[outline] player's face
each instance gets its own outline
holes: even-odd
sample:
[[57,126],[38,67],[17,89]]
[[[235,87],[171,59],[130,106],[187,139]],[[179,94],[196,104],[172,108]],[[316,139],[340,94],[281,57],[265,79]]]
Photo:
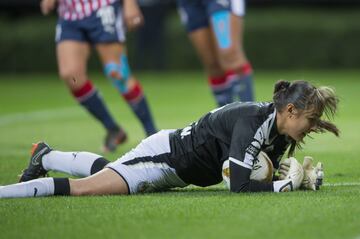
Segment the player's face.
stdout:
[[316,122],[318,117],[315,117],[313,113],[304,111],[299,111],[295,109],[294,111],[294,109],[288,114],[287,121],[286,134],[296,141],[298,142],[302,140],[305,136],[316,129]]

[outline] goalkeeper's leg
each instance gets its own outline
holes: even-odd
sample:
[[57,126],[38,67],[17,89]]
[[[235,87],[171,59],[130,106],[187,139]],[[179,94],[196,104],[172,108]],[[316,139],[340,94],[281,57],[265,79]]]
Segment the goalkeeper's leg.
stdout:
[[87,152],[65,152],[54,150],[48,145],[44,142],[39,142],[33,145],[32,152],[30,157],[30,161],[28,166],[23,172],[21,176],[19,181],[23,182],[38,178],[42,176],[45,176],[47,172],[52,171],[60,172],[79,177],[84,177],[89,176],[96,173],[105,167],[109,162],[109,161],[99,155],[93,153]]
[[10,198],[33,197],[39,197],[55,195],[63,195],[65,196],[70,195],[74,196],[91,195],[101,195],[124,194],[128,194],[129,190],[126,182],[120,175],[111,169],[104,169],[96,174],[80,179],[58,178],[42,178],[5,186],[0,186],[0,198]]
[[104,168],[110,161],[109,161],[100,155],[88,152],[65,152],[53,150],[47,154],[43,156],[42,161],[43,166],[46,171],[53,171],[65,173],[73,176],[82,177],[86,177],[96,173]]

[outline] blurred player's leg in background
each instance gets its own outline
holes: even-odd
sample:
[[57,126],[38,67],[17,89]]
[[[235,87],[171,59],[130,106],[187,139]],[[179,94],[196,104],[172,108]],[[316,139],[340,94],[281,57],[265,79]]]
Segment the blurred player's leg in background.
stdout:
[[253,91],[252,72],[251,66],[246,58],[242,45],[243,22],[242,17],[245,11],[244,6],[244,1],[240,0],[228,0],[220,1],[210,0],[206,1],[196,0],[177,0],[181,19],[196,50],[209,76],[209,82],[219,106],[238,100],[245,101],[254,101]]
[[243,17],[245,14],[245,8],[244,1],[229,1],[229,7],[225,8],[215,1],[212,1],[208,6],[209,11],[211,12],[210,17],[211,27],[217,43],[216,45],[220,64],[224,71],[229,73],[228,76],[233,85],[233,92],[235,97],[242,101],[254,101],[252,70],[251,66],[245,54],[243,46],[243,30],[244,26],[243,21]]
[[219,11],[212,14],[212,27],[217,43],[216,44],[220,63],[225,72],[228,72],[229,81],[231,81],[233,86],[233,92],[235,97],[242,101],[254,101],[252,72],[252,68],[245,55],[243,47],[243,21],[242,17],[237,16],[227,11]]
[[208,76],[208,83],[213,93],[217,103],[219,107],[229,103],[233,102],[232,91],[232,87],[231,82],[227,81],[227,75],[222,69],[219,63],[217,58],[217,54],[215,44],[216,44],[211,31],[209,27],[204,27],[193,31],[189,33],[189,37],[196,50],[199,57],[203,64],[205,71]]
[[104,66],[105,75],[111,80],[113,84],[126,101],[142,124],[145,131],[148,136],[155,133],[157,131],[154,122],[145,96],[140,83],[134,76],[131,72],[128,62],[126,54],[124,45],[120,43],[99,43],[95,45],[101,60]]
[[115,121],[106,108],[101,97],[87,76],[87,63],[90,52],[90,45],[95,46],[98,53],[104,66],[106,76],[111,80],[142,123],[147,135],[153,134],[156,130],[144,95],[141,86],[132,75],[129,68],[124,50],[125,34],[126,30],[124,24],[130,29],[134,28],[142,23],[142,18],[141,13],[135,1],[125,1],[127,2],[116,1],[112,3],[108,1],[90,11],[83,12],[84,7],[77,9],[69,9],[65,6],[61,5],[63,8],[69,10],[64,15],[60,14],[56,33],[57,49],[59,68],[61,78],[65,80],[72,93],[81,104],[96,118],[102,123],[107,130],[107,134],[105,138],[104,147],[104,151],[114,151],[118,145],[124,142],[127,137],[125,132]]
[[119,141],[123,140],[127,137],[124,132],[114,119],[108,110],[100,94],[92,83],[87,74],[87,62],[90,52],[90,47],[88,43],[69,40],[59,41],[57,45],[57,58],[60,78],[64,80],[67,86],[77,101],[94,117],[100,121],[109,134],[114,131],[119,137]]
[[230,103],[233,101],[231,85],[227,80],[227,75],[223,70],[218,60],[216,49],[216,43],[210,28],[209,25],[207,11],[203,2],[199,0],[177,0],[178,8],[182,22],[185,27],[189,37],[203,65],[208,78],[208,82],[217,103],[220,106]]

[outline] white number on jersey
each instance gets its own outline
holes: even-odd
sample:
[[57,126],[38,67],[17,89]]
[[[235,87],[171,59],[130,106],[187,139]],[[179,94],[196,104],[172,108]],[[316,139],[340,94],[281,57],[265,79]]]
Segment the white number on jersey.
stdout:
[[190,135],[191,133],[191,131],[192,127],[197,125],[199,123],[197,122],[194,123],[182,129],[181,134],[180,132],[181,138],[182,139],[186,136]]
[[101,8],[98,10],[96,15],[100,18],[105,31],[109,32],[110,33],[114,33],[115,31],[115,23],[116,19],[115,14],[114,7],[110,5],[111,6],[106,6]]

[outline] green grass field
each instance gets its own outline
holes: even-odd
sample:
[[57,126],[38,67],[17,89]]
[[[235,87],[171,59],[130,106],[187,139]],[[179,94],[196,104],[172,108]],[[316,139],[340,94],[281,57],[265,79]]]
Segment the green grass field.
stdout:
[[[256,98],[261,101],[270,100],[274,82],[279,79],[306,79],[317,85],[330,85],[335,87],[341,99],[339,114],[335,121],[342,132],[340,139],[328,134],[314,136],[314,139],[308,139],[303,151],[296,154],[300,159],[305,155],[312,155],[317,160],[321,160],[325,164],[326,185],[318,192],[303,191],[280,194],[269,193],[253,194],[235,194],[227,192],[222,184],[207,188],[191,187],[164,193],[130,196],[81,197],[59,197],[0,200],[0,238],[182,238],[343,238],[360,239],[360,110],[359,105],[360,79],[360,71],[275,71],[273,72],[256,72]],[[73,100],[56,75],[0,75],[0,185],[17,182],[17,175],[27,165],[31,143],[40,140],[45,140],[55,148],[66,151],[85,150],[99,153],[104,134],[100,125],[89,117]],[[183,127],[214,107],[214,102],[201,73],[172,72],[174,73],[142,73],[140,77],[147,95],[159,128],[174,128]],[[128,132],[130,137],[129,141],[115,153],[105,155],[108,159],[114,160],[137,144],[144,136],[139,124],[117,93],[101,75],[94,75],[93,79],[107,101],[111,111]]]

